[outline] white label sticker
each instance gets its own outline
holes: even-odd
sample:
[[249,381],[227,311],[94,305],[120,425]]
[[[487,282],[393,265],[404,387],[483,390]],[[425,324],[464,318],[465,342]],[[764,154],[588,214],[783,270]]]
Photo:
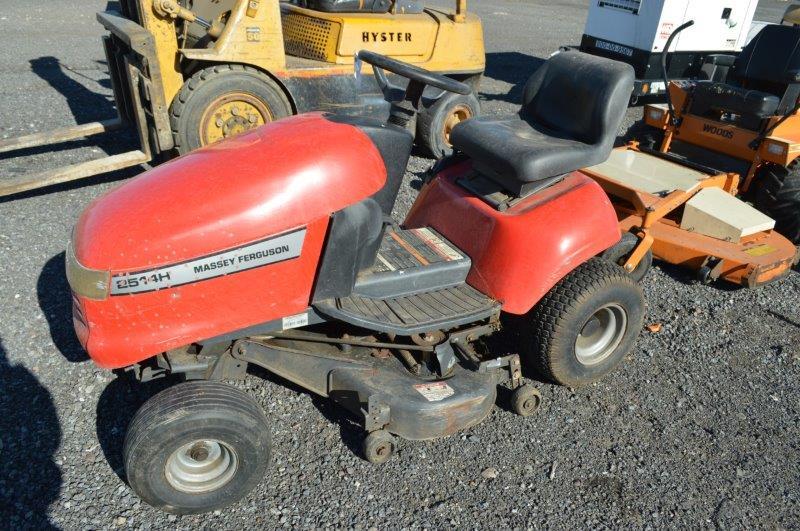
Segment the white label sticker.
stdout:
[[303,313],[285,317],[282,320],[282,326],[284,330],[294,328],[296,328],[308,325],[309,319],[307,313]]
[[153,291],[182,285],[251,269],[298,257],[301,252],[306,232],[305,228],[224,252],[199,258],[179,264],[141,272],[116,274],[112,278],[111,295],[132,294]]
[[432,383],[417,384],[413,387],[428,400],[432,402],[436,401],[440,401],[455,394],[454,389],[444,382],[430,382]]

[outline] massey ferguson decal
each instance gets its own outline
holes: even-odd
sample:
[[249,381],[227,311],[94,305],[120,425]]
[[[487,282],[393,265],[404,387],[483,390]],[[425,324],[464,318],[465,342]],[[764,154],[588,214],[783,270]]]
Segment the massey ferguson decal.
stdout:
[[112,278],[111,295],[121,295],[148,292],[173,287],[239,272],[295,258],[300,255],[307,229],[303,228],[228,251],[157,269],[133,273],[115,274]]

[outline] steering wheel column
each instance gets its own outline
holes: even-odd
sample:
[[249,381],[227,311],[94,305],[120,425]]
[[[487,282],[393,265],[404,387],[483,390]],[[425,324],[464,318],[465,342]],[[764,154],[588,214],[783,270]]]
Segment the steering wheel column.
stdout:
[[[362,50],[357,53],[356,60],[370,64],[373,68],[374,75],[386,101],[391,104],[390,115],[387,123],[405,128],[414,120],[421,107],[423,93],[426,86],[430,86],[449,92],[465,95],[471,94],[472,90],[470,86],[440,74],[433,73],[424,69],[366,50]],[[391,83],[386,75],[385,70],[408,79],[408,83],[404,91]],[[403,98],[397,99],[395,95],[403,91]]]

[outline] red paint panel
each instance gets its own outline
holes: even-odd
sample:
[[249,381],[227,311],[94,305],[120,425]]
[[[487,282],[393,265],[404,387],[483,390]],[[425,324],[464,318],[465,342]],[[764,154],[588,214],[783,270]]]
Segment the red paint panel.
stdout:
[[81,216],[72,239],[77,260],[86,267],[115,273],[146,270],[214,254],[304,226],[307,230],[300,257],[237,273],[153,292],[108,297],[101,301],[78,298],[75,313],[76,330],[88,353],[100,367],[123,367],[177,347],[303,311],[308,305],[331,213],[351,205],[377,192],[385,184],[386,170],[379,152],[367,136],[353,126],[331,122],[318,113],[278,121],[236,138],[194,152],[146,172],[95,201]]
[[84,347],[97,365],[107,368],[124,367],[144,360],[162,352],[226,333],[304,311],[309,305],[313,283],[329,219],[325,216],[307,225],[307,231],[301,255],[297,258],[237,273],[159,291],[130,295],[113,296],[101,301],[81,299],[83,317],[88,324],[88,335],[83,331]]
[[504,212],[499,212],[455,183],[456,179],[471,169],[468,162],[446,170],[423,189],[404,223],[408,227],[433,227],[471,257],[472,265],[467,281],[470,285],[503,303],[503,311],[515,314],[526,313],[562,278],[580,264],[613,245],[621,238],[614,210],[605,193],[593,180],[578,172],[570,174],[561,182],[527,198]]
[[377,192],[385,184],[386,170],[378,150],[367,136],[353,126],[329,121],[320,114],[306,114],[271,123],[244,135],[206,147],[159,166],[129,181],[92,203],[83,213],[76,227],[73,244],[78,261],[89,268],[119,272],[140,270],[211,254],[280,233],[341,209]]

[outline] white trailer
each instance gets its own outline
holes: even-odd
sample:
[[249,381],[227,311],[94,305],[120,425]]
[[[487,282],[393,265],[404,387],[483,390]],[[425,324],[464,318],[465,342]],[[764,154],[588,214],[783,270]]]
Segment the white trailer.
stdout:
[[633,97],[663,93],[665,89],[661,76],[661,57],[668,38],[675,28],[690,20],[696,24],[677,35],[669,50],[668,73],[671,79],[702,78],[701,68],[706,56],[717,53],[736,54],[745,46],[758,0],[590,0],[589,11],[580,47],[582,51],[626,62],[634,67],[637,79]]

